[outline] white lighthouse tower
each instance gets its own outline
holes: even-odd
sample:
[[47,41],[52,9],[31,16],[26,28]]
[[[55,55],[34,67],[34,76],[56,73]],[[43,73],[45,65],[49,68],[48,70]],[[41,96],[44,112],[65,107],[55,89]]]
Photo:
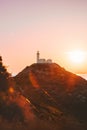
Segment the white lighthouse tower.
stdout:
[[39,63],[40,55],[39,51],[37,51],[37,63]]

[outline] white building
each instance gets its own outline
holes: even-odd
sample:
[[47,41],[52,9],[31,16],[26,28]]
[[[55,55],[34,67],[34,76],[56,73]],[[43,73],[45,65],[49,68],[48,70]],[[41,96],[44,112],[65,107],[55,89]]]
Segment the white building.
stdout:
[[38,50],[37,52],[37,63],[50,63],[48,64],[52,63],[52,60],[51,59],[47,59],[47,60],[43,58],[44,59],[40,59],[40,54]]

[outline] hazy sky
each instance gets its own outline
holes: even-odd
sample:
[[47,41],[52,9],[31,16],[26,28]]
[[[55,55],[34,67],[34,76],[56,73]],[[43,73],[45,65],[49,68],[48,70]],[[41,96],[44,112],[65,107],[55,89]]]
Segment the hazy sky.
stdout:
[[87,56],[83,64],[79,65],[78,66],[73,64],[69,61],[67,52],[80,49],[81,50],[85,52],[87,51],[87,1],[85,0],[0,0],[0,54],[3,58],[3,60],[4,64],[8,66],[8,70],[12,73],[17,73],[23,69],[28,65],[30,65],[35,62],[36,62],[36,54],[37,50],[39,50],[42,58],[50,58],[55,62],[62,66],[68,70],[75,72],[87,72],[87,60],[86,62]]

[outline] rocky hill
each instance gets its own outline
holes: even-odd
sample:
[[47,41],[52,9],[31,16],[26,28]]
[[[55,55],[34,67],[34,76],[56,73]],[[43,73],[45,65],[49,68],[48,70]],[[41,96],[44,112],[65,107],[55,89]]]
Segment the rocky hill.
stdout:
[[[51,121],[55,123],[61,122],[60,123],[60,124],[63,122],[67,122],[61,125],[65,127],[68,129],[76,129],[80,130],[82,127],[82,130],[84,125],[84,130],[87,128],[86,124],[87,120],[87,81],[79,76],[67,71],[63,68],[59,66],[60,65],[54,63],[50,64],[45,64],[47,63],[43,64],[33,64],[30,66],[28,66],[16,76],[15,75],[14,79],[16,83],[16,90],[20,92],[30,103],[33,107],[33,112],[35,116],[39,119],[46,121]],[[64,128],[60,129],[61,130]]]

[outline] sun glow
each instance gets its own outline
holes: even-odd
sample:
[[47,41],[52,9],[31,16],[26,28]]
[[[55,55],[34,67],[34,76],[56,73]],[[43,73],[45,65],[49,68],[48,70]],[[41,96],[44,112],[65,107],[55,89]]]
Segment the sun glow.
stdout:
[[68,53],[69,55],[69,57],[70,61],[76,64],[80,64],[84,62],[85,58],[85,52],[78,50],[74,51],[72,51]]

